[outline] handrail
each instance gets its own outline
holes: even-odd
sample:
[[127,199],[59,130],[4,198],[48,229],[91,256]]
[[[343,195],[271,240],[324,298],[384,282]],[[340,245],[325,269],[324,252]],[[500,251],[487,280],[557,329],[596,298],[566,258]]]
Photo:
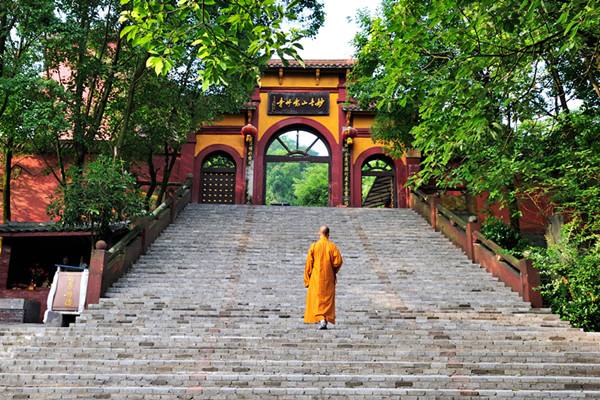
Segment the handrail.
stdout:
[[418,196],[422,201],[427,202],[429,198],[430,197],[418,189],[414,189],[412,192]]
[[[412,196],[411,207],[421,215],[430,223],[434,230],[439,230],[453,242],[464,250],[467,255],[473,262],[478,263],[519,293],[524,300],[530,302],[533,307],[543,307],[543,300],[536,288],[540,286],[539,272],[532,266],[532,262],[527,258],[518,259],[500,246],[485,237],[479,230],[479,223],[476,217],[471,217],[466,221],[447,208],[441,205],[437,196],[433,195],[428,195],[417,189],[411,191]],[[448,228],[446,220],[439,220],[442,216],[449,221],[453,229]]]
[[464,230],[466,230],[467,222],[463,219],[439,203],[436,207],[438,211],[452,222],[460,227]]
[[135,225],[130,232],[129,232],[122,238],[113,246],[106,251],[109,253],[109,261],[120,253],[126,250],[126,247],[139,237],[144,227],[144,223],[140,223],[142,224]]
[[[169,209],[169,205],[166,201],[162,203],[149,214],[155,219],[159,218],[161,213]],[[169,200],[171,199],[166,199]]]
[[507,253],[507,250],[506,250],[492,241],[487,239],[481,232],[477,231],[473,233],[478,241],[493,252],[495,255],[510,264],[518,270],[522,272],[520,265],[521,265],[520,260],[513,256]]
[[89,269],[90,273],[88,284],[87,304],[93,304],[98,303],[103,291],[127,271],[130,266],[138,259],[166,226],[173,222],[179,212],[191,199],[192,177],[190,173],[183,185],[171,196],[167,197],[163,203],[147,216],[140,218],[133,223],[132,229],[111,248],[106,251],[106,243],[100,241],[96,244],[96,248],[92,251]]

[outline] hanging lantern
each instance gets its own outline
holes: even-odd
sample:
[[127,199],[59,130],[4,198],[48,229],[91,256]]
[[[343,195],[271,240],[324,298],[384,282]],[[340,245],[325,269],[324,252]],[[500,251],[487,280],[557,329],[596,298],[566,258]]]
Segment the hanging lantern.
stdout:
[[350,145],[353,143],[353,139],[357,136],[358,132],[356,128],[349,126],[344,128],[342,132],[343,140],[346,144]]
[[258,131],[256,127],[251,124],[248,124],[241,128],[241,135],[244,136],[246,141],[249,141],[256,138]]

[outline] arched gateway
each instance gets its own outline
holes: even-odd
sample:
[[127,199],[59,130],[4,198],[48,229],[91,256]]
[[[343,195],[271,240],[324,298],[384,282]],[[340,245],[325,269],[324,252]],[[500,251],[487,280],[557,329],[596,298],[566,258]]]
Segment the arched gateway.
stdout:
[[[227,202],[252,204],[289,203],[289,198],[274,195],[268,187],[268,172],[276,165],[290,163],[323,165],[320,170],[328,176],[326,204],[330,206],[379,206],[406,207],[406,181],[419,167],[419,155],[408,153],[398,159],[388,157],[383,147],[371,139],[370,128],[375,117],[372,111],[357,108],[347,96],[345,84],[347,72],[352,68],[353,60],[307,60],[304,67],[292,62],[286,67],[278,60],[272,60],[248,103],[237,113],[225,115],[211,126],[205,126],[190,135],[182,150],[181,172],[194,174],[194,200],[201,202]],[[369,181],[370,185],[363,195],[363,181]],[[206,162],[212,156],[222,157]]]
[[321,135],[306,126],[299,125],[286,128],[279,132],[270,139],[267,145],[264,157],[264,177],[263,194],[266,204],[276,204],[289,205],[293,204],[296,196],[293,191],[294,179],[306,178],[309,173],[322,175],[322,187],[315,187],[316,197],[311,205],[318,205],[325,206],[329,205],[331,196],[330,192],[331,160],[329,146]]

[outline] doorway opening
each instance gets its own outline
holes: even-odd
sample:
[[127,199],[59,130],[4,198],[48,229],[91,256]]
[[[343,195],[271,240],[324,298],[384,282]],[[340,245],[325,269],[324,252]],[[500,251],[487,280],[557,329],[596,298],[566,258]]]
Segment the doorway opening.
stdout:
[[393,162],[389,157],[382,155],[376,155],[366,159],[361,168],[361,181],[362,207],[372,208],[383,207],[391,208],[397,206],[397,202],[395,194],[395,170]]
[[331,153],[326,141],[318,134],[305,127],[300,126],[295,128],[289,128],[273,137],[267,147],[265,158],[265,205],[321,206],[328,206],[330,202]]

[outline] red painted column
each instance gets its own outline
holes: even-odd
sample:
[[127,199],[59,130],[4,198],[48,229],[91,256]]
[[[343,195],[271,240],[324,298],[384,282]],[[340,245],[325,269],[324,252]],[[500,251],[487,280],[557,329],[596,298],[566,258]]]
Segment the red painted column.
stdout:
[[[186,176],[191,173],[194,176],[198,176],[200,172],[195,170],[195,162],[196,132],[191,132],[188,136],[186,143],[182,145],[181,154],[181,167],[180,171],[182,176]],[[192,202],[198,202],[199,188],[192,186]],[[193,180],[194,184],[197,180]]]
[[396,207],[401,208],[408,208],[408,194],[405,189],[406,183],[406,175],[407,177],[406,166],[403,159],[399,159],[393,160],[394,164],[395,174],[395,185],[396,191],[395,195],[396,201]]
[[428,199],[430,210],[430,215],[432,228],[437,231],[437,206],[439,203],[439,198],[434,195],[430,195]]
[[533,308],[540,308],[544,304],[540,293],[533,289],[539,287],[541,283],[540,278],[539,271],[534,268],[530,259],[521,259],[519,265],[521,275],[522,295],[524,300],[530,302]]
[[89,270],[88,283],[86,301],[86,305],[99,303],[99,300],[101,296],[102,286],[102,278],[104,269],[106,265],[106,242],[101,240],[96,243],[96,248],[92,251],[91,256]]
[[420,171],[420,157],[415,157],[411,154],[407,154],[403,155],[404,171],[405,175],[404,175],[402,184],[404,189],[404,196],[407,200],[410,196],[410,189],[406,185],[406,183],[410,177]]
[[468,257],[471,261],[475,262],[474,249],[474,245],[476,241],[475,232],[479,231],[480,227],[480,224],[475,216],[471,216],[468,220],[466,227],[466,236],[465,241],[466,239],[465,247]]

